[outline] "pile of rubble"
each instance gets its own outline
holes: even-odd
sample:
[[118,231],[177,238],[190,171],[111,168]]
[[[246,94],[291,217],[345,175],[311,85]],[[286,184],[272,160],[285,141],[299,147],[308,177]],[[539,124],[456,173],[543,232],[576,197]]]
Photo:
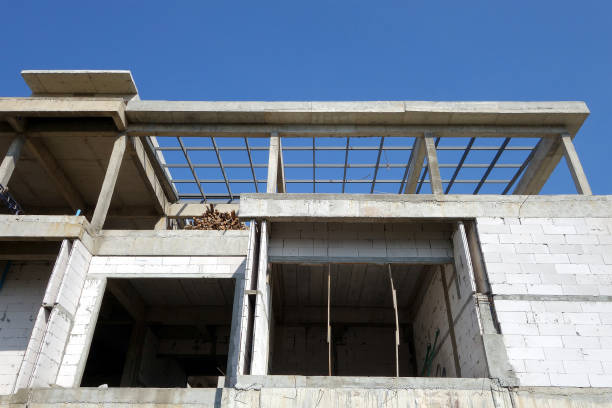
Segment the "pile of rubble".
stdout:
[[193,218],[193,224],[189,224],[184,227],[184,229],[195,230],[246,230],[247,228],[245,224],[239,221],[235,211],[227,212],[219,212],[210,205],[202,216]]

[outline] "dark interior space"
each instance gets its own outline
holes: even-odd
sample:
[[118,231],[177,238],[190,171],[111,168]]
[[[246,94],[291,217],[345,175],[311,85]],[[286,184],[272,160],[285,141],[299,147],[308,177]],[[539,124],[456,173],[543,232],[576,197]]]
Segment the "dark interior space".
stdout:
[[110,387],[216,387],[219,376],[225,375],[229,343],[234,286],[234,279],[109,279],[107,285],[81,385],[95,387],[106,384]]
[[[338,376],[396,376],[395,334],[396,330],[395,311],[387,265],[361,264],[333,264],[330,269],[330,299],[331,353],[327,340],[328,265],[275,264],[273,268],[274,347],[271,357],[271,374],[329,375],[329,360],[331,354],[331,374]],[[432,267],[428,265],[405,265],[393,264],[392,275],[397,295],[399,332],[399,364],[400,376],[417,376],[411,319],[417,306],[419,292],[427,281],[428,274]]]

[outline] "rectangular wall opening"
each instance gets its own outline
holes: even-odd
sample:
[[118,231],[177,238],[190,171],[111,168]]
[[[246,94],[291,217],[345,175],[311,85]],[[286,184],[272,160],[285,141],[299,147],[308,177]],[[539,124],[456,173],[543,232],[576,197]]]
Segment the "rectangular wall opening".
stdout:
[[392,288],[387,265],[361,264],[334,264],[330,265],[329,318],[331,344],[327,342],[328,319],[328,265],[274,264],[272,268],[273,324],[271,331],[270,373],[279,375],[338,376],[368,376],[395,377],[399,371],[399,377],[486,377],[486,365],[476,307],[472,293],[456,287],[457,277],[453,265],[391,264],[393,284],[396,291],[399,339],[396,358],[396,324]]
[[109,279],[102,303],[82,381],[81,386],[98,386],[106,384],[110,387],[216,387],[220,376],[226,374],[235,279]]
[[[270,374],[409,377],[450,377],[479,378],[488,376],[487,366],[475,294],[473,271],[463,225],[457,222],[407,222],[388,223],[310,222],[272,223],[269,253],[273,317],[270,340],[269,370]],[[331,265],[329,300],[331,340],[328,344],[328,265]],[[394,304],[388,266],[391,265],[397,308]],[[399,329],[396,336],[396,308]]]

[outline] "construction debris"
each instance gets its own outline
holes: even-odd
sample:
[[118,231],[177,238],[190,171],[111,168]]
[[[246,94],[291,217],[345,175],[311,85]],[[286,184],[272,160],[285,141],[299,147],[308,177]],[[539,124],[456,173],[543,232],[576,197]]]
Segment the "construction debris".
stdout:
[[220,212],[209,205],[204,214],[200,217],[193,217],[193,223],[185,226],[184,229],[193,230],[245,230],[247,229],[246,225],[239,220],[235,212],[236,211],[226,212]]

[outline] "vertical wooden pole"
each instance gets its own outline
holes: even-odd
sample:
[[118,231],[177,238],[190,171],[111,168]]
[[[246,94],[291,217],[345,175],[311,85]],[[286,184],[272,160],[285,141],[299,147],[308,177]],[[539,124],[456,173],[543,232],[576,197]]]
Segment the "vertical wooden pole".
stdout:
[[391,264],[388,264],[388,269],[389,277],[391,288],[393,304],[395,315],[395,323],[396,327],[395,334],[395,345],[396,367],[396,377],[399,377],[399,347],[400,343],[399,326],[398,309],[397,302],[396,289],[394,288],[394,284],[392,274]]
[[[453,353],[454,364],[455,368],[455,373],[456,377],[461,377],[461,369],[459,360],[457,343],[455,334],[453,317],[451,307],[450,300],[448,292],[448,284],[447,280],[446,269],[447,265],[442,265],[444,266],[439,267],[441,275],[441,280],[443,288],[444,297],[446,309],[447,318],[449,329],[449,334],[451,342]],[[459,276],[455,274],[455,285],[459,286]]]

